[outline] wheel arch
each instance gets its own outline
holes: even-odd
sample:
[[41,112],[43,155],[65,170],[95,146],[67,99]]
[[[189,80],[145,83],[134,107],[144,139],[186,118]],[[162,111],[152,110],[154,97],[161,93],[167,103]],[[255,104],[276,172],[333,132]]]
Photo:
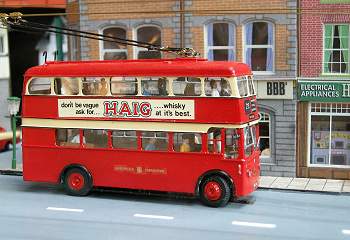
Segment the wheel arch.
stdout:
[[63,170],[61,172],[59,178],[59,183],[63,184],[62,183],[64,182],[64,178],[66,174],[69,170],[74,168],[78,168],[86,172],[88,175],[90,179],[92,186],[93,184],[93,179],[91,174],[89,170],[84,166],[80,164],[72,164],[65,166]]
[[229,185],[230,188],[232,193],[235,195],[235,185],[233,180],[230,176],[229,174],[224,171],[220,170],[211,170],[202,174],[199,178],[196,185],[195,192],[195,196],[198,197],[199,195],[200,187],[203,181],[209,177],[214,176],[219,176],[226,180]]

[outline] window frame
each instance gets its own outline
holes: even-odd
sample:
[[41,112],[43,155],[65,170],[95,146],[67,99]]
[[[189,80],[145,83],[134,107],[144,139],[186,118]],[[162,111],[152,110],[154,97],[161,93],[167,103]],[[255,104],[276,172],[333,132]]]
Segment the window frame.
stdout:
[[[270,155],[268,156],[264,156],[260,154],[260,157],[265,159],[269,159],[272,158],[272,141],[271,137],[272,131],[271,126],[271,114],[265,111],[261,111],[260,109],[260,118],[259,122],[268,123],[269,129],[269,136],[267,137],[263,136],[262,137],[260,133],[259,136],[259,145],[261,141],[260,140],[261,138],[268,139],[269,147],[270,151]],[[268,120],[263,119],[263,115],[266,115],[268,118]],[[259,146],[258,146],[259,148],[261,147]]]
[[[332,131],[333,131],[332,126],[332,117],[339,116],[350,117],[350,103],[338,103],[334,102],[332,103],[324,102],[320,103],[316,102],[309,102],[308,109],[308,121],[307,146],[309,146],[307,149],[307,167],[322,168],[331,168],[346,169],[350,169],[350,165],[332,165],[330,160],[328,164],[317,164],[311,163],[312,146],[311,144],[312,130],[311,126],[312,122],[312,116],[325,116],[329,117],[329,124],[330,128],[329,135],[330,136],[329,141],[331,141]],[[329,144],[328,153],[328,159],[331,160],[332,149],[333,151],[331,144]],[[338,104],[340,107],[340,112],[338,112]],[[343,105],[347,105],[347,107],[343,107]],[[325,109],[322,104],[326,106]],[[336,110],[334,113],[334,107]]]
[[[350,73],[350,24],[348,23],[324,23],[323,26],[323,37],[322,56],[322,75],[349,75]],[[348,37],[347,35],[348,41],[348,49],[347,47],[348,53],[348,61],[343,63],[348,64],[347,65],[347,72],[341,73],[343,72],[336,72],[338,73],[332,72],[325,72],[325,63],[326,63],[325,59],[325,55],[326,51],[330,51],[331,53],[332,54],[334,50],[343,51],[345,50],[341,48],[337,49],[331,48],[327,49],[325,48],[326,42],[326,35],[325,37],[326,31],[326,25],[328,25],[332,26],[332,41],[334,41],[334,27],[337,25],[344,25],[348,26]],[[327,62],[328,64],[331,63],[341,63],[343,62]]]
[[[246,52],[248,48],[255,49],[253,48],[260,49],[266,49],[271,48],[272,50],[272,54],[273,58],[272,61],[272,69],[271,71],[265,70],[267,71],[253,71],[252,69],[253,75],[270,75],[275,73],[276,69],[275,62],[276,64],[276,59],[275,50],[276,42],[275,38],[276,32],[275,25],[273,22],[265,20],[253,20],[255,21],[250,21],[244,24],[243,29],[242,39],[243,47],[243,62],[247,64],[248,64],[247,61]],[[251,24],[258,23],[260,22],[264,22],[271,25],[272,29],[272,45],[266,44],[268,45],[252,45],[254,44],[248,45],[246,42],[246,29],[248,24]],[[252,68],[251,65],[250,68]]]
[[[155,24],[142,24],[133,29],[132,34],[132,39],[135,41],[139,41],[138,38],[137,34],[139,29],[145,27],[153,27],[157,28],[160,32],[160,37],[161,37],[160,41],[160,45],[162,45],[163,39],[163,32],[161,27]],[[145,48],[140,47],[136,46],[133,46],[133,59],[139,59],[138,57],[138,53],[141,51],[147,51],[147,49]],[[160,52],[160,58],[159,58],[160,60],[163,56],[162,52]],[[156,59],[158,59],[157,57]]]
[[[212,50],[232,50],[233,52],[233,59],[231,60],[225,60],[228,61],[235,61],[236,59],[236,51],[237,39],[236,35],[237,31],[236,30],[236,26],[234,23],[226,21],[214,21],[216,22],[211,22],[205,25],[204,28],[204,35],[205,51],[205,55],[204,57],[208,59],[210,61],[216,61],[213,59],[209,59],[209,51]],[[214,32],[214,24],[218,24],[216,23],[223,23],[228,24],[228,28],[232,27],[233,40],[233,44],[231,47],[230,45],[224,46],[210,46],[208,42],[209,31],[208,29],[210,24],[212,24],[213,26],[213,30]]]
[[[105,49],[103,45],[104,42],[103,41],[99,41],[99,46],[100,52],[99,50],[100,56],[100,60],[105,60],[104,57],[105,53],[116,53],[125,52],[126,54],[126,59],[128,59],[128,50],[127,45],[125,49]],[[103,35],[103,32],[107,29],[112,28],[116,28],[123,29],[125,31],[125,35],[127,38],[127,33],[128,33],[126,28],[118,25],[116,26],[109,25],[109,26],[104,27],[100,29],[99,30],[99,34]]]

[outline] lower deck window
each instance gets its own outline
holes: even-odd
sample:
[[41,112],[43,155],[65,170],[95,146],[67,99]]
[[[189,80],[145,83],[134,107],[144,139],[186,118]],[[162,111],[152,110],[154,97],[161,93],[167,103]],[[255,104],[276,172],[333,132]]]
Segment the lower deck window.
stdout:
[[168,136],[166,132],[153,132],[149,131],[151,132],[142,132],[141,138],[142,140],[142,149],[146,151],[167,151],[168,149]]
[[122,149],[137,149],[137,138],[136,131],[131,131],[115,130],[117,131],[112,131],[112,142],[113,148]]
[[237,129],[226,129],[225,149],[225,157],[228,158],[237,158],[238,156],[238,155],[239,135]]
[[217,128],[210,128],[208,131],[208,151],[212,153],[220,153],[221,151],[221,133],[221,129]]
[[79,129],[57,129],[56,132],[56,144],[59,146],[80,147],[80,133]]
[[174,150],[178,152],[200,152],[202,148],[202,144],[201,135],[197,133],[174,133]]
[[84,139],[85,143],[84,143],[86,147],[99,148],[107,148],[108,144],[108,134],[107,130],[86,129],[85,129],[83,132],[84,132]]

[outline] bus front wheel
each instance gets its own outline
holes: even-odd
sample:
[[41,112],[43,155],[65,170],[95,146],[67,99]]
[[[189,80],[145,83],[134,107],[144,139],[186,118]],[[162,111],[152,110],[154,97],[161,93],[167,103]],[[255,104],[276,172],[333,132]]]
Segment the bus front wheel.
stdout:
[[77,196],[84,196],[88,194],[92,188],[92,182],[90,174],[86,171],[80,168],[72,168],[67,171],[64,177],[64,188],[66,192],[70,195]]
[[219,176],[212,176],[207,178],[206,178],[202,184],[200,185],[200,189],[199,196],[202,203],[208,206],[213,207],[220,207],[224,206],[229,202],[231,195],[230,189],[229,185],[226,180]]

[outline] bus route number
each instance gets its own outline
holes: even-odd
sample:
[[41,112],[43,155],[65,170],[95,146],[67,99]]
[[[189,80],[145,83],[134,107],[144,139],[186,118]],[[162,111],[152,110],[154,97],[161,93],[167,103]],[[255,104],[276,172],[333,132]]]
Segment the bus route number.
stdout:
[[267,95],[285,95],[286,93],[286,88],[287,82],[267,82],[267,86],[266,87],[267,91]]

